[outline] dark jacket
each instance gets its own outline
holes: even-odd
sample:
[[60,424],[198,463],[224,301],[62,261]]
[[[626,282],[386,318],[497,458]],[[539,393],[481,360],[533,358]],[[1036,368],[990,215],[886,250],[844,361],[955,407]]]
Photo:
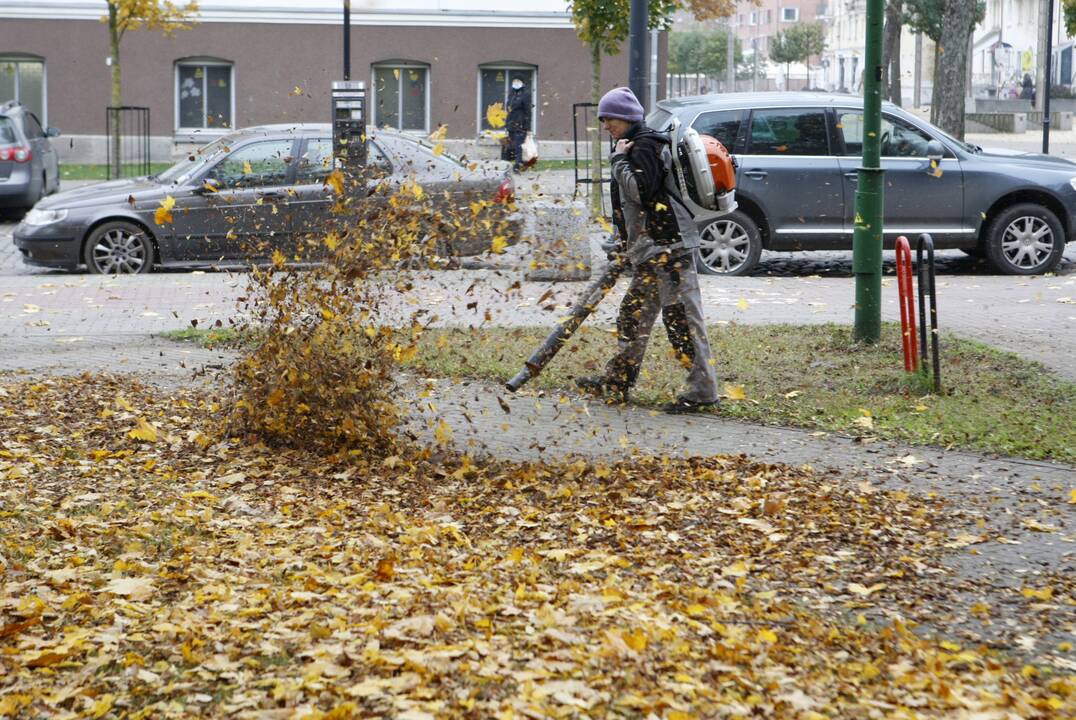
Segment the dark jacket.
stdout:
[[525,85],[519,90],[511,90],[508,98],[506,110],[507,114],[507,131],[512,132],[526,132],[530,130],[532,111],[531,93]]
[[611,159],[613,182],[611,188],[614,221],[620,231],[633,266],[658,253],[668,251],[675,254],[698,247],[699,240],[698,231],[690,212],[678,201],[679,193],[672,175],[672,152],[670,140],[666,134],[653,131],[640,122],[633,125],[624,138],[634,143],[627,153],[615,153]]

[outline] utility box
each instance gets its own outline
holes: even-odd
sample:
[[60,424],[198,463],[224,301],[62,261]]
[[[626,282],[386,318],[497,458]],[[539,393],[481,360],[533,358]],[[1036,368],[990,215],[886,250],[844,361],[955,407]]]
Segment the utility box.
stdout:
[[365,81],[333,81],[331,88],[333,147],[334,162],[336,167],[341,169],[346,173],[357,174],[365,164],[367,155],[366,136],[367,98]]

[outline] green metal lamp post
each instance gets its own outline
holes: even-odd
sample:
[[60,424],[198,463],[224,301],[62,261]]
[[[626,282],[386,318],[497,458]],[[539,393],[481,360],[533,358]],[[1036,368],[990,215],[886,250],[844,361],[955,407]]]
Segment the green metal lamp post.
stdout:
[[855,313],[854,336],[857,341],[872,343],[879,341],[881,326],[881,292],[884,191],[883,172],[880,163],[881,88],[884,0],[867,0],[864,82],[864,103],[862,161],[859,169],[855,203],[853,246],[853,270],[855,277]]

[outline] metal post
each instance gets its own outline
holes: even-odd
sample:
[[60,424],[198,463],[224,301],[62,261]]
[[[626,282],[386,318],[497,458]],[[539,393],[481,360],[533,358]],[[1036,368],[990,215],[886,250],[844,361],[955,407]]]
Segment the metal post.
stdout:
[[753,67],[752,72],[751,87],[753,93],[756,89],[756,81],[758,73],[758,38],[756,36],[752,38]]
[[1053,10],[1054,4],[1053,0],[1047,0],[1045,73],[1042,85],[1038,91],[1043,94],[1043,126],[1042,151],[1045,155],[1049,153],[1050,116],[1050,92],[1052,81],[1052,51],[1053,29]]
[[913,105],[915,109],[920,109],[922,96],[921,92],[922,88],[922,66],[923,38],[922,33],[916,33],[915,38],[914,84]]
[[727,85],[726,92],[735,92],[735,48],[736,34],[734,30],[731,16],[728,20],[727,31],[727,40],[726,69]]
[[350,81],[350,0],[343,0],[343,81]]
[[641,103],[646,103],[647,70],[646,59],[648,12],[647,0],[631,0],[630,8],[629,43],[629,87]]
[[884,0],[867,0],[865,64],[864,71],[864,110],[862,160],[856,188],[853,245],[853,271],[855,275],[855,315],[854,334],[857,341],[873,343],[879,340],[881,328],[881,295],[883,196],[883,171],[880,166],[881,83]]
[[650,67],[648,87],[649,89],[649,102],[647,107],[652,108],[656,107],[657,102],[658,86],[659,55],[658,51],[659,45],[659,31],[655,30],[651,30],[649,35],[650,39],[650,48],[649,57]]

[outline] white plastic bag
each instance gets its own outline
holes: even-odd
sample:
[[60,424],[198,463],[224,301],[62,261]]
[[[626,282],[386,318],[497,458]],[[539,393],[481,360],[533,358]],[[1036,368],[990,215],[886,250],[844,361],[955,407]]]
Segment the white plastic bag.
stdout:
[[538,158],[538,149],[532,133],[527,133],[524,141],[521,147],[521,161],[525,164],[533,164]]

